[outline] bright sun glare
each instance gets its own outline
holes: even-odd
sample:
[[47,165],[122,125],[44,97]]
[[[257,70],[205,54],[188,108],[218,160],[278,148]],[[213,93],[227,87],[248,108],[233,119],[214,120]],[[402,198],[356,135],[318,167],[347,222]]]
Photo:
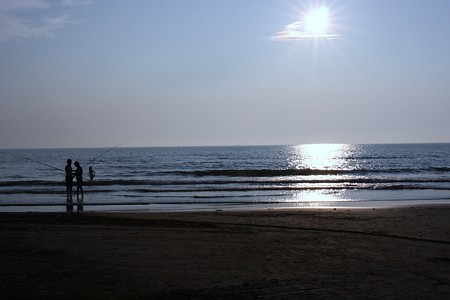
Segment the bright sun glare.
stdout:
[[341,36],[333,32],[335,29],[335,24],[331,17],[335,14],[330,12],[330,10],[327,6],[323,5],[321,6],[307,9],[306,11],[302,10],[299,20],[286,25],[284,29],[276,33],[273,39],[279,41],[295,41],[313,39],[337,39]]
[[304,19],[305,26],[305,30],[307,33],[314,34],[322,34],[327,32],[327,30],[329,23],[328,8],[324,6],[321,7],[313,10],[307,13]]

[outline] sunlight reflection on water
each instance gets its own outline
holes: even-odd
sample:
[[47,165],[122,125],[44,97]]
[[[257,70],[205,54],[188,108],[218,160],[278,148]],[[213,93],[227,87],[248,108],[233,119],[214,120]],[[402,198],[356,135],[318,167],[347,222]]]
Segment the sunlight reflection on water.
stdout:
[[[294,146],[293,145],[289,163],[290,167],[297,169],[328,170],[345,170],[354,168],[351,164],[349,159],[355,150],[353,145],[341,144],[309,144],[307,145],[302,145]],[[327,190],[313,190],[309,191],[302,191],[295,194],[292,200],[296,202],[306,202],[308,201],[317,205],[321,205],[321,203],[331,203],[344,201],[348,201],[343,192],[338,192]],[[335,175],[325,175],[325,177],[333,176],[334,178],[343,176]],[[322,180],[324,176],[320,176]]]
[[304,191],[296,194],[293,200],[298,202],[305,201],[325,202],[336,201],[341,201],[345,200],[345,199],[344,195],[340,192],[335,193],[324,190],[316,190],[314,191]]
[[311,169],[336,169],[341,170],[349,168],[348,162],[346,158],[350,156],[352,151],[352,145],[340,144],[311,144],[307,145],[293,146],[290,164],[294,168],[300,169],[304,168]]

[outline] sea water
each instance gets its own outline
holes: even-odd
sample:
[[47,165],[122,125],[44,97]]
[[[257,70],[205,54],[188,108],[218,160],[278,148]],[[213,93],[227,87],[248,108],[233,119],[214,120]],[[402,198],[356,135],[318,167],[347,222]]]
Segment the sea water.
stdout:
[[[81,208],[85,211],[156,211],[254,209],[309,207],[372,207],[420,204],[450,204],[450,144],[382,144],[360,145],[338,144],[319,144],[315,145],[280,146],[180,147],[132,148],[34,149],[0,150],[0,211],[62,211],[72,209],[66,205],[65,178],[64,168],[68,158],[80,162],[84,169],[84,197]],[[87,179],[89,167],[93,167],[97,175],[92,182]],[[74,187],[74,200],[76,205],[76,187]]]

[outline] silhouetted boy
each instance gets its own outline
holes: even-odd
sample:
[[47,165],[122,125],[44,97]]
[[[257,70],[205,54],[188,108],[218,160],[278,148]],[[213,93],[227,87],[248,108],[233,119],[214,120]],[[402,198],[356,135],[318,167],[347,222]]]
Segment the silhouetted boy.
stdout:
[[91,182],[93,180],[95,176],[95,172],[92,167],[89,167],[89,174]]

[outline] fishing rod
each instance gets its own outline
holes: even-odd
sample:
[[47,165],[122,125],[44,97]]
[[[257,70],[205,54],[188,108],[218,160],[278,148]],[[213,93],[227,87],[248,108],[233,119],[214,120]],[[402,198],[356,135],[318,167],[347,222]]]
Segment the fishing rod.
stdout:
[[123,142],[114,146],[114,147],[108,149],[97,156],[93,159],[88,162],[88,163],[84,165],[87,166],[91,164],[98,158],[105,154],[122,145],[128,142],[126,141],[124,142]]
[[[4,151],[4,153],[20,158],[26,160],[39,164],[43,165],[52,169],[64,172],[66,172],[66,171],[60,168],[58,168],[48,164],[23,156],[13,153]],[[96,160],[96,159],[110,151],[126,143],[127,142],[123,142],[119,144],[114,146],[115,147],[110,148],[99,155],[93,159],[88,162],[85,166],[87,166]],[[82,177],[85,179],[86,179],[84,176]]]
[[16,154],[9,152],[3,152],[10,155],[20,158],[36,163],[46,166],[50,168],[64,172],[65,172],[65,170],[58,168],[48,164],[31,159],[27,157]]
[[[58,168],[48,164],[23,156],[9,152],[3,152],[13,156],[26,160],[39,164],[40,164],[53,169],[56,170],[61,171],[65,173],[66,171],[60,168]],[[89,179],[83,176],[84,179],[88,180]]]

